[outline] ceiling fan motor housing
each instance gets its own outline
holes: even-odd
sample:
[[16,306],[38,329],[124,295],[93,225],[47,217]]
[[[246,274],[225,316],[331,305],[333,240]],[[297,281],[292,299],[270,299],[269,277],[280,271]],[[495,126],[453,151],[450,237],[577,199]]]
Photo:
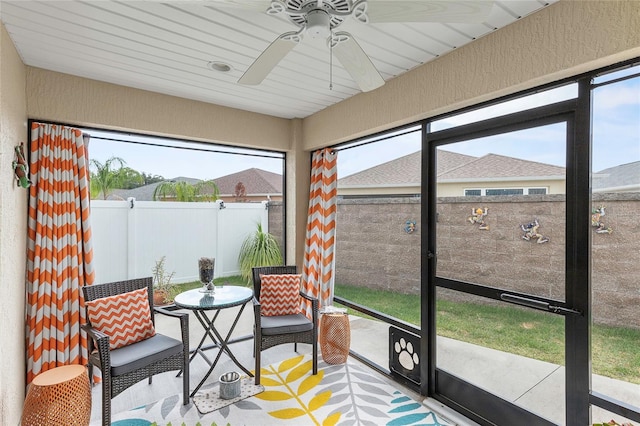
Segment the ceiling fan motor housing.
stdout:
[[[310,30],[312,26],[327,27],[326,33],[321,33],[316,37],[328,37],[330,31],[335,29],[341,25],[345,20],[349,16],[353,13],[353,0],[274,0],[268,13],[275,14],[284,14],[286,18],[299,27],[305,29],[311,34]],[[359,0],[359,3],[366,2],[366,0]],[[322,15],[325,12],[327,16]]]
[[306,29],[309,35],[313,38],[325,38],[329,37],[330,33],[330,23],[331,17],[325,10],[321,9],[315,9],[308,12],[306,16],[307,20]]

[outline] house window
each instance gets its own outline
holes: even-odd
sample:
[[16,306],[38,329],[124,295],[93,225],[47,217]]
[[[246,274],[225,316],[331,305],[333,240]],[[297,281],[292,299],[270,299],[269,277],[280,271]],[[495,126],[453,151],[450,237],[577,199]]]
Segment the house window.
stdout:
[[485,188],[481,189],[464,189],[464,196],[494,196],[517,195],[543,195],[547,194],[547,188]]
[[547,194],[547,192],[546,188],[529,188],[528,191],[528,195],[543,195]]
[[487,189],[485,195],[489,196],[494,195],[522,195],[523,193],[523,189],[509,188],[511,189]]

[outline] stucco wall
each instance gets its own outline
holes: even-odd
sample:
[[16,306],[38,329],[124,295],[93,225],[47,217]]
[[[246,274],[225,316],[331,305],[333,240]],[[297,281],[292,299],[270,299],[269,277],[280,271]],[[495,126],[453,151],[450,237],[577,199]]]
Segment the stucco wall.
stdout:
[[468,106],[608,65],[640,55],[640,1],[584,1],[562,0],[536,13],[387,82],[384,86],[374,91],[360,94],[323,110],[304,120],[305,149],[310,149],[348,140]]
[[[565,204],[563,195],[511,197],[508,203],[501,197],[475,197],[475,202],[463,197],[439,198],[437,208],[438,276],[524,292],[545,297],[564,299],[565,259]],[[404,231],[406,221],[420,222],[420,201],[405,199],[361,199],[339,201],[337,210],[336,281],[343,284],[375,288],[411,294],[420,294],[420,227],[410,235]],[[597,323],[640,327],[637,307],[640,303],[640,285],[636,268],[640,260],[640,226],[636,212],[640,210],[640,193],[594,194],[593,206],[606,205],[605,224],[615,231],[609,234],[592,233],[592,260],[593,318]],[[520,225],[529,223],[536,218],[540,221],[539,232],[551,240],[543,244],[523,240]],[[472,209],[488,207],[487,223],[490,230],[480,230],[467,220]]]
[[81,126],[106,128],[114,130],[134,130],[147,134],[174,137],[180,137],[207,142],[216,142],[286,151],[290,149],[290,121],[279,118],[151,92],[73,76],[31,67],[27,67],[28,99],[28,113],[30,118],[54,121]]
[[15,425],[19,423],[25,392],[25,350],[24,339],[25,325],[24,316],[25,294],[27,190],[16,186],[11,163],[14,158],[14,147],[21,141],[26,142],[26,71],[3,25],[0,28],[0,294],[2,294],[2,306],[0,314],[0,359],[2,364],[0,373],[0,425]]

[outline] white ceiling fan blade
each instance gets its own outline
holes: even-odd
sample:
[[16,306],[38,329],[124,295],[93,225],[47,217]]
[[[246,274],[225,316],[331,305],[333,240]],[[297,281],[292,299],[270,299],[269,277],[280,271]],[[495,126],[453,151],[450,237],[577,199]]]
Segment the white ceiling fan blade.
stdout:
[[351,34],[344,32],[338,32],[333,35],[333,53],[342,65],[356,82],[363,92],[371,91],[385,84],[385,82],[373,64],[368,56],[356,41]]
[[245,8],[258,10],[262,11],[266,11],[271,4],[271,0],[200,0],[200,3],[205,4],[210,3],[228,6]]
[[267,47],[245,72],[237,83],[248,85],[256,85],[260,84],[277,64],[301,41],[302,37],[300,32],[289,32],[281,35]]
[[198,5],[206,6],[208,5],[222,7],[232,7],[250,9],[261,11],[266,11],[271,4],[271,0],[137,0],[141,1],[161,3],[169,4]]
[[494,2],[481,0],[469,1],[433,1],[429,0],[419,1],[410,1],[394,0],[388,1],[368,0],[367,5],[367,15],[370,23],[415,22],[469,23],[483,22],[489,15],[493,6]]

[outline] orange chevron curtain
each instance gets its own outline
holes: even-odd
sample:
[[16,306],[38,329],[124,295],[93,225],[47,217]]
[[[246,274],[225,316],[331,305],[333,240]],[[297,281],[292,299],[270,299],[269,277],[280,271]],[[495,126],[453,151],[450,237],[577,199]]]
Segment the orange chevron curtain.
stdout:
[[[335,233],[335,228],[337,193],[337,154],[327,148],[313,152],[308,215],[302,280],[306,293],[319,299],[320,308],[332,304],[333,300]],[[311,304],[304,303],[303,307],[307,316],[311,317]]]
[[86,336],[81,334],[80,325],[85,322],[85,313],[80,288],[93,283],[91,232],[89,221],[89,201],[88,162],[82,132],[78,129],[57,125],[33,122],[31,128],[30,167],[32,184],[30,188],[28,214],[26,332],[27,368],[27,384],[38,374],[60,365],[87,364]]

